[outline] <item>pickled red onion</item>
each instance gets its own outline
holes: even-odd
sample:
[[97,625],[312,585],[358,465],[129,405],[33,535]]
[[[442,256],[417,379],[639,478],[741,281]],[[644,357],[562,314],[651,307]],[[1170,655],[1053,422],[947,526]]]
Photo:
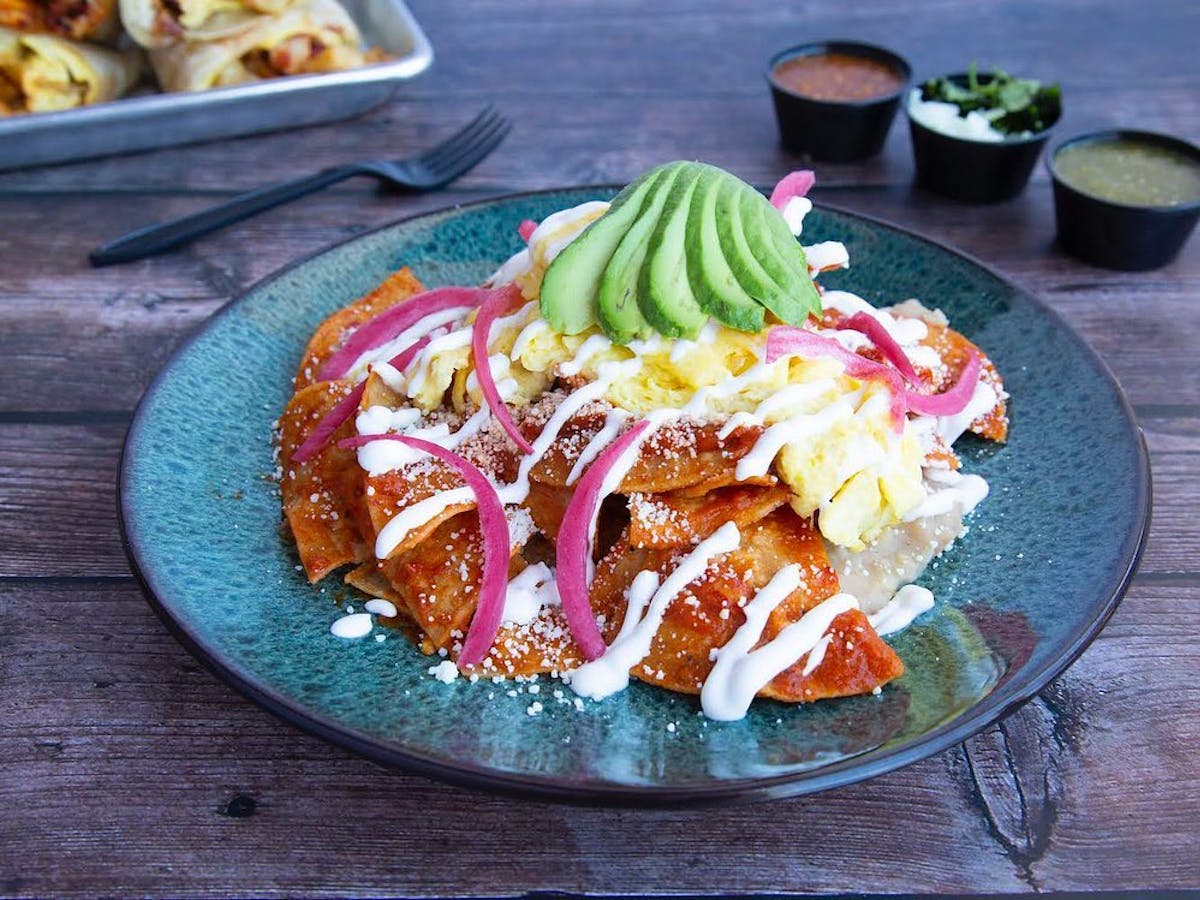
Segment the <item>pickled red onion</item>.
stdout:
[[523,301],[523,297],[516,285],[508,285],[490,293],[481,305],[473,326],[471,343],[475,372],[483,397],[496,419],[521,450],[526,454],[534,452],[532,445],[517,428],[496,386],[488,354],[488,340],[491,324],[501,312],[507,312]]
[[358,408],[365,389],[365,380],[356,385],[350,394],[337,403],[321,420],[292,455],[292,461],[302,463],[316,455],[323,449],[336,431]]
[[607,446],[587,469],[579,481],[566,510],[557,540],[557,561],[556,582],[562,607],[572,634],[587,660],[592,660],[602,656],[607,649],[594,617],[591,605],[588,578],[591,559],[592,539],[605,490],[605,483],[613,468],[625,452],[639,442],[651,423],[644,418]]
[[480,306],[494,291],[475,287],[442,287],[417,295],[390,308],[359,326],[350,336],[346,343],[325,362],[318,374],[319,380],[334,380],[345,375],[362,354],[392,340],[426,316],[458,307],[468,308]]
[[770,197],[770,204],[782,212],[788,201],[794,197],[804,197],[815,183],[815,174],[810,170],[798,170],[790,173],[780,180],[774,188]]
[[388,433],[358,435],[340,440],[337,445],[341,449],[358,449],[375,441],[383,440],[400,442],[409,440],[409,436],[397,433],[387,432]]
[[887,385],[892,396],[890,408],[894,426],[898,432],[903,429],[906,411],[904,385],[897,370],[868,359],[847,349],[835,340],[818,335],[806,329],[793,326],[775,326],[768,334],[766,350],[768,364],[786,355],[799,354],[815,357],[831,357],[842,363],[848,376],[856,379],[881,381]]
[[[334,433],[358,408],[365,390],[366,380],[356,385],[350,394],[332,408],[297,449],[291,459],[296,462],[304,462],[316,455],[324,448]],[[388,361],[388,364],[399,370],[405,368],[422,348],[430,342],[431,337],[426,335]]]
[[956,384],[945,392],[931,395],[905,389],[898,372],[891,368],[867,359],[843,347],[835,341],[794,326],[777,326],[768,333],[767,348],[767,362],[773,362],[789,354],[832,357],[842,362],[848,375],[855,378],[881,380],[887,384],[893,395],[891,410],[894,422],[898,430],[902,428],[907,410],[922,415],[946,416],[960,413],[969,403],[979,379],[982,366],[979,354],[972,350]]
[[520,222],[517,229],[521,238],[527,243],[539,224],[531,219],[525,219]]
[[905,401],[908,409],[920,415],[941,416],[955,415],[963,411],[971,400],[980,377],[982,366],[980,354],[971,349],[966,363],[956,383],[950,388],[942,393],[930,395],[909,391],[905,391]]
[[912,385],[919,385],[921,381],[906,353],[882,324],[875,317],[863,312],[856,313],[843,323],[843,327],[862,333],[882,352],[885,357],[905,378]]
[[403,371],[409,364],[419,351],[431,342],[433,335],[425,335],[388,361],[388,365],[399,371]]
[[461,456],[430,441],[398,434],[389,433],[380,435],[365,435],[340,441],[339,447],[357,448],[376,440],[394,440],[429,454],[455,468],[463,478],[475,497],[484,549],[483,569],[475,612],[457,659],[461,666],[474,666],[483,661],[491,647],[501,623],[506,596],[511,545],[510,531],[503,504],[494,485],[482,471]]

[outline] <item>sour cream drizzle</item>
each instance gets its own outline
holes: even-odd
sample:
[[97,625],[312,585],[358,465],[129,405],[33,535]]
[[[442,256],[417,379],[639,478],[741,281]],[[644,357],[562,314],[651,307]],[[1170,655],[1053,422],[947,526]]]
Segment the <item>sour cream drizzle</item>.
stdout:
[[983,478],[974,474],[964,474],[951,470],[943,471],[928,469],[924,472],[926,484],[926,498],[903,517],[903,522],[910,522],[923,518],[941,515],[954,511],[963,516],[971,512],[989,494],[989,486]]
[[561,375],[567,377],[578,375],[594,356],[612,349],[612,341],[602,334],[596,334],[588,337],[578,349],[572,359],[559,363],[557,371]]
[[[592,517],[588,525],[589,545],[594,541],[602,502],[604,498],[616,492],[621,482],[639,457],[641,445],[650,438],[660,425],[677,414],[672,410],[657,410],[644,417],[649,426],[642,431],[641,435],[631,442],[610,465],[600,485],[599,492],[600,501],[592,511]],[[589,554],[586,560],[586,576],[589,586],[594,574],[594,564]]]
[[606,363],[602,365],[598,378],[567,395],[555,410],[532,445],[534,451],[524,455],[519,465],[517,476],[513,483],[500,488],[501,500],[507,504],[521,503],[527,498],[529,491],[529,474],[533,467],[548,451],[567,422],[587,403],[600,399],[614,380],[626,374],[632,374],[642,363],[635,359],[616,363]]
[[379,598],[374,598],[364,603],[364,608],[370,613],[386,617],[394,617],[398,615],[397,607],[391,602],[385,599]]
[[508,583],[502,621],[518,625],[528,624],[536,619],[541,609],[547,606],[556,606],[560,603],[553,571],[542,561],[525,568]]
[[862,312],[877,320],[900,345],[915,344],[928,335],[928,325],[918,318],[898,318],[873,306],[866,300],[850,292],[837,290],[829,290],[822,295],[822,305],[825,310],[834,310],[848,317]]
[[909,584],[902,587],[884,607],[869,617],[869,622],[880,636],[890,635],[908,627],[916,617],[934,607],[934,596],[927,588]]
[[936,431],[949,447],[954,444],[977,418],[987,413],[994,408],[999,398],[994,388],[981,378],[976,386],[971,399],[963,410],[956,415],[937,417]]
[[808,653],[804,666],[801,673],[802,677],[806,677],[812,673],[821,663],[824,659],[827,650],[832,640],[832,635],[826,632]]
[[783,217],[793,235],[798,237],[802,234],[803,220],[813,207],[812,201],[803,196],[792,196],[786,203],[781,211]]
[[427,524],[453,506],[469,506],[474,504],[474,492],[468,487],[462,487],[442,491],[409,506],[402,510],[385,524],[378,532],[374,550],[377,559],[386,559],[407,537],[410,532]]
[[836,594],[810,610],[799,620],[785,627],[774,639],[756,649],[771,612],[802,583],[798,564],[782,568],[745,607],[746,621],[718,653],[715,664],[701,690],[701,707],[706,716],[715,720],[730,721],[743,718],[755,696],[779,674],[816,648],[836,617],[849,610],[858,608],[857,600],[849,594]]
[[[469,417],[458,430],[452,432],[446,423],[439,423],[422,428],[411,428],[420,418],[420,411],[413,408],[392,411],[386,407],[373,406],[358,415],[356,426],[359,434],[369,436],[393,431],[422,439],[436,442],[448,449],[453,449],[483,430],[493,420],[489,407],[482,407]],[[426,456],[421,452],[397,441],[379,441],[366,444],[357,451],[360,466],[374,477],[416,462]],[[502,398],[507,398],[516,392],[517,385],[514,379],[502,379],[496,386]]]
[[370,613],[353,613],[342,616],[333,622],[330,628],[330,633],[337,637],[349,640],[361,638],[369,634],[373,627],[373,621]]
[[[614,380],[634,373],[642,362],[636,359],[605,363],[601,366],[598,378],[567,395],[555,410],[533,443],[533,453],[523,454],[514,482],[497,487],[502,501],[506,505],[519,504],[527,498],[529,491],[529,473],[550,448],[567,422],[587,403],[600,399]],[[472,502],[473,494],[465,487],[442,492],[405,508],[380,529],[375,546],[375,556],[386,559],[411,531],[428,523],[452,506]],[[371,442],[359,449],[359,464],[373,474],[391,470],[419,459],[423,455],[395,441]],[[437,441],[448,448],[453,448],[487,425],[492,415],[486,407],[475,413],[459,431],[451,434],[444,424],[410,432],[414,436]],[[517,388],[514,381],[508,379],[498,385],[503,397]],[[629,457],[617,479],[617,484],[636,459],[636,453]],[[663,411],[658,421],[677,414],[673,411]]]
[[735,395],[745,388],[769,379],[775,366],[785,364],[781,360],[771,364],[760,362],[753,365],[740,375],[715,384],[699,388],[681,411],[682,415],[696,417],[706,414],[709,401],[722,399]]
[[592,438],[579,455],[567,477],[565,482],[568,486],[574,484],[587,468],[609,443],[615,439],[629,418],[628,414],[615,407],[607,413],[604,425]]
[[[916,315],[894,316],[887,310],[876,308],[859,296],[847,291],[829,290],[822,295],[823,309],[836,311],[847,317],[860,313],[865,313],[877,321],[901,347],[914,365],[933,370],[942,365],[941,359],[934,348],[918,343],[928,335],[928,324]],[[835,339],[847,349],[854,351],[871,345],[871,341],[860,332],[848,329],[817,329],[818,333]]]
[[348,371],[345,377],[358,381],[367,375],[368,364],[389,360],[422,338],[444,325],[458,322],[471,311],[471,307],[455,307],[436,312],[422,318],[393,339],[360,355]]
[[602,656],[569,672],[569,686],[579,695],[599,701],[626,688],[629,682],[629,670],[645,658],[660,627],[667,607],[688,585],[706,571],[714,557],[731,552],[740,545],[740,534],[735,523],[728,522],[695,547],[660,584],[658,574],[651,571],[640,571],[631,584],[625,617],[617,637]]
[[813,273],[831,269],[849,268],[849,256],[846,247],[840,242],[830,241],[804,247],[809,270]]

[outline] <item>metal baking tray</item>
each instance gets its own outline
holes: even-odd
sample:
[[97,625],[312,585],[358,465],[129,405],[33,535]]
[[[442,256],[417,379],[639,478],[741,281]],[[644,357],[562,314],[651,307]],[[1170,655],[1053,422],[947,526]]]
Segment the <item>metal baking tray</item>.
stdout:
[[152,149],[347,119],[388,102],[402,82],[422,73],[433,62],[433,49],[403,0],[342,0],[363,35],[364,46],[381,48],[394,58],[385,62],[343,72],[285,77],[199,92],[148,93],[67,111],[0,117],[0,170]]

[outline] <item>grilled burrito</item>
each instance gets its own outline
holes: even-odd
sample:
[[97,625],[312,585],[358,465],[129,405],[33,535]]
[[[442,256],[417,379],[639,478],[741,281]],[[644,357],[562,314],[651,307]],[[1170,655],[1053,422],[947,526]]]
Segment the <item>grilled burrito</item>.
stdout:
[[26,34],[0,27],[0,115],[64,110],[118,98],[137,82],[140,70],[137,54],[74,41],[48,34]]
[[181,43],[150,51],[151,61],[163,89],[170,91],[195,91],[282,76],[337,71],[357,67],[375,60],[373,55],[362,50],[360,33],[347,12],[336,0],[301,0],[277,16],[260,16],[240,32],[217,40]]
[[294,0],[120,0],[121,18],[126,30],[135,41],[145,48],[156,49],[179,43],[218,40],[231,36],[253,25],[261,15],[278,15],[293,4]]
[[119,29],[117,13],[117,0],[0,0],[0,27],[22,32],[55,34],[76,40],[107,41],[115,37]]

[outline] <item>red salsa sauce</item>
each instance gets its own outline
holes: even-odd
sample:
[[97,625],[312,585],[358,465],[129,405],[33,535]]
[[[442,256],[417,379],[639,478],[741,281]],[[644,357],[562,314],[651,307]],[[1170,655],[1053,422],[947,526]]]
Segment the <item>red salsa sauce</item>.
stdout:
[[864,101],[893,94],[902,87],[904,79],[894,68],[883,62],[851,54],[831,51],[792,58],[777,64],[772,71],[772,78],[781,87],[801,96],[824,101]]

